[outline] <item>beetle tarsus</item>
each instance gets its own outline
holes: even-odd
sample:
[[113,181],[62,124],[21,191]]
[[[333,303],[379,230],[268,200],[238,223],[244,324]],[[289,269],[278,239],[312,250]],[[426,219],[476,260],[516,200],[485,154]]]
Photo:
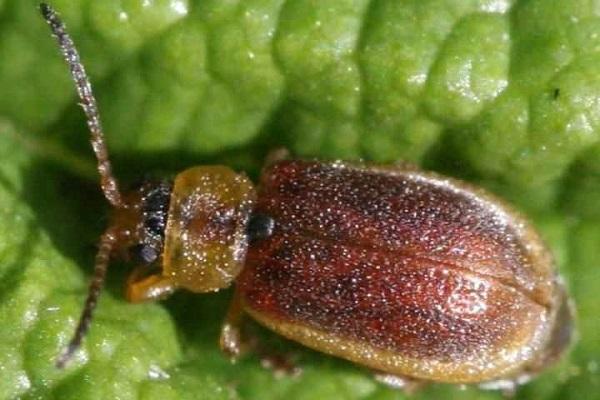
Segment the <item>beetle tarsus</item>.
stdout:
[[242,353],[242,346],[241,333],[239,327],[225,322],[221,328],[221,332],[219,341],[220,347],[223,352],[230,360],[234,362],[238,360]]
[[272,353],[261,355],[261,366],[272,371],[275,378],[290,377],[299,377],[302,373],[302,369],[296,365],[291,355],[287,354],[279,354],[270,352]]
[[402,391],[406,394],[409,395],[413,394],[424,387],[427,383],[425,381],[398,375],[392,374],[376,371],[373,376],[375,380],[393,389]]

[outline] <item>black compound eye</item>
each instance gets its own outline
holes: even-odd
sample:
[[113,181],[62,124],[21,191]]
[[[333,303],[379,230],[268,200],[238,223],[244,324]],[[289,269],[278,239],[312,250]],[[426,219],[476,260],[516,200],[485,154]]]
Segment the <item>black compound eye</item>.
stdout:
[[155,235],[162,235],[164,230],[164,219],[159,216],[154,215],[149,217],[144,221],[144,225],[148,230],[149,232]]
[[146,264],[150,264],[157,260],[158,256],[159,256],[158,251],[154,248],[148,245],[142,244],[138,244],[129,248],[130,253],[133,260],[138,263]]
[[165,211],[169,204],[169,200],[170,196],[169,193],[162,192],[160,191],[156,191],[148,196],[145,201],[144,207],[144,211],[149,212],[156,212]]
[[262,239],[264,239],[272,235],[275,225],[274,219],[267,215],[258,213],[254,213],[251,217],[248,223],[247,232],[249,240],[253,242]]

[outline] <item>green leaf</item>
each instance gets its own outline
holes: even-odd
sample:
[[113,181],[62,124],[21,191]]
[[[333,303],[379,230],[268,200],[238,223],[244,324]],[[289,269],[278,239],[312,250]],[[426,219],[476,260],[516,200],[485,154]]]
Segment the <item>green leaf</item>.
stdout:
[[[563,361],[517,391],[517,399],[600,399],[600,186],[600,18],[595,2],[576,0],[286,0],[108,0],[54,0],[52,5],[59,10],[78,46],[97,95],[117,176],[130,182],[149,173],[170,174],[193,164],[222,163],[256,176],[268,151],[286,145],[296,156],[393,161],[406,160],[483,185],[527,212],[550,245],[577,305],[578,342]],[[67,69],[32,0],[0,0],[0,285],[0,399],[35,399],[311,399],[374,400],[403,399],[406,395],[377,383],[360,367],[310,351],[251,325],[268,349],[291,354],[303,371],[299,377],[278,377],[261,367],[257,354],[232,365],[218,350],[217,337],[231,292],[203,296],[180,292],[164,303],[141,305],[126,304],[121,291],[130,266],[114,262],[90,332],[74,362],[65,370],[54,369],[54,361],[72,333],[84,298],[96,241],[105,226],[107,207],[99,192],[85,124]],[[502,399],[502,394],[448,385],[430,385],[411,398]]]

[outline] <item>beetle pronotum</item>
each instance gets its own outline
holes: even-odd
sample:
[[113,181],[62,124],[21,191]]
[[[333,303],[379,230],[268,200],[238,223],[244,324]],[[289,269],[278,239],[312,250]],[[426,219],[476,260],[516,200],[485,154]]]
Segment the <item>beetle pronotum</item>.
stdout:
[[239,324],[244,313],[270,329],[307,346],[388,374],[420,380],[458,383],[520,381],[541,370],[563,352],[571,338],[571,316],[567,295],[554,267],[552,258],[531,224],[496,197],[463,182],[407,166],[380,166],[357,163],[277,159],[265,167],[257,190],[246,176],[221,165],[188,168],[171,180],[148,182],[123,196],[112,173],[96,103],[78,53],[57,14],[45,3],[40,8],[59,44],[72,75],[91,131],[91,142],[97,158],[102,191],[114,209],[109,227],[101,237],[89,293],[74,336],[56,363],[62,368],[77,350],[88,329],[112,254],[130,254],[140,263],[127,282],[127,299],[133,302],[162,299],[180,287],[195,292],[211,292],[235,284],[235,296],[223,326],[220,345],[229,355],[238,356],[240,348]]

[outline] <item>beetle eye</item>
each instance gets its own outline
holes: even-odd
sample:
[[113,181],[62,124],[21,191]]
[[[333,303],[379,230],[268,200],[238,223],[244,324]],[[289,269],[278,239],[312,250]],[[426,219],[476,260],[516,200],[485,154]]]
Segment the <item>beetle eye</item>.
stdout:
[[158,253],[156,249],[148,245],[142,244],[138,244],[129,248],[132,259],[139,263],[146,264],[150,264],[154,262],[158,257]]
[[250,241],[253,242],[262,239],[264,239],[272,235],[274,229],[275,223],[274,219],[269,216],[264,214],[257,213],[252,215],[249,221],[247,229],[247,233]]

